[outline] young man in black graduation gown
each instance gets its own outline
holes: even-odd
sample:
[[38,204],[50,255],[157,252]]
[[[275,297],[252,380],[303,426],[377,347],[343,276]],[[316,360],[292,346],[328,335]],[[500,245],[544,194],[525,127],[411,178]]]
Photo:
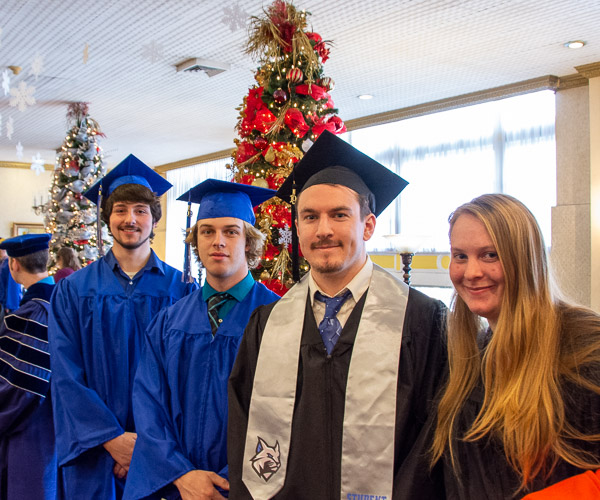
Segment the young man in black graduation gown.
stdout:
[[444,305],[409,287],[369,261],[364,244],[373,234],[377,217],[407,184],[403,179],[333,135],[325,132],[315,143],[277,193],[288,202],[296,187],[300,193],[296,204],[298,237],[302,251],[312,270],[275,305],[259,307],[250,319],[230,378],[228,451],[230,472],[230,499],[303,499],[396,500],[404,498],[443,498],[437,469],[430,472],[426,455],[429,445],[422,430],[441,380],[446,355],[442,338]]

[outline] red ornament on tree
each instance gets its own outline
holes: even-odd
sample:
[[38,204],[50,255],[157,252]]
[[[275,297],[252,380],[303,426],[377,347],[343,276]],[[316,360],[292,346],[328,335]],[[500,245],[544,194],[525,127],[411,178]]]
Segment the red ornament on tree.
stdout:
[[291,68],[287,73],[286,77],[289,82],[294,83],[298,83],[302,81],[304,77],[302,70],[299,68]]
[[285,103],[288,99],[288,95],[286,91],[282,89],[278,89],[273,92],[273,97],[274,101],[277,105],[281,105]]
[[257,149],[262,151],[263,150],[268,146],[268,140],[265,138],[261,136],[262,137],[257,137],[254,141],[254,145]]

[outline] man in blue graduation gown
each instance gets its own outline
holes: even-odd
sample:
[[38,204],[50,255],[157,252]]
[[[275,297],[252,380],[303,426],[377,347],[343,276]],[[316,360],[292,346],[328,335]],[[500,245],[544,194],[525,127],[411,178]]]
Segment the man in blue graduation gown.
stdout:
[[108,225],[115,243],[106,256],[59,282],[51,301],[52,309],[49,325],[50,344],[53,363],[52,387],[58,461],[61,468],[59,477],[66,497],[74,499],[104,499],[121,498],[136,438],[131,399],[134,376],[144,340],[143,334],[151,319],[162,309],[169,306],[197,288],[197,284],[184,282],[181,273],[159,260],[150,246],[154,228],[161,216],[159,196],[168,190],[172,185],[131,154],[113,170],[84,193],[86,197],[102,206],[102,218]]
[[253,207],[272,197],[275,192],[271,190],[209,179],[181,196],[180,200],[200,203],[197,222],[187,236],[206,272],[206,281],[203,287],[160,313],[147,331],[147,340],[134,385],[134,411],[138,436],[125,493],[125,499],[154,498],[212,499],[221,498],[229,488],[226,448],[227,404],[227,382],[244,329],[253,310],[260,305],[271,303],[280,298],[252,278],[248,268],[257,265],[262,255],[264,235],[254,228],[255,219]]
[[50,356],[48,352],[47,323],[50,297],[54,287],[54,281],[47,272],[49,234],[28,234],[5,240],[0,245],[8,254],[8,265],[13,278],[27,289],[19,308],[5,316],[0,329],[0,498],[4,500],[56,499],[56,456],[54,446],[54,433],[49,389],[50,385]]

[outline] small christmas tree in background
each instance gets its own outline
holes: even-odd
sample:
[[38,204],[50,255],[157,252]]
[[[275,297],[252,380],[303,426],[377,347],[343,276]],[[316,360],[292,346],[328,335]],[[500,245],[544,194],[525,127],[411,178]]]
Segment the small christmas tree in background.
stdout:
[[[62,246],[75,248],[83,267],[98,258],[97,237],[97,211],[96,206],[80,194],[106,173],[106,168],[103,164],[103,156],[97,142],[98,136],[104,136],[95,120],[88,117],[88,103],[73,103],[68,106],[67,119],[72,125],[66,136],[57,157],[45,220],[46,231],[53,235],[50,244],[50,259],[49,268],[51,273],[57,271],[56,254]],[[105,224],[100,221],[103,245],[111,245]]]
[[[325,130],[338,134],[347,131],[343,122],[339,117],[329,93],[334,87],[334,81],[323,74],[322,64],[328,59],[330,42],[323,41],[319,34],[307,30],[307,12],[298,10],[289,2],[277,0],[261,16],[251,18],[250,37],[245,51],[260,63],[255,76],[256,83],[244,99],[236,129],[240,138],[235,140],[237,146],[232,155],[233,164],[228,166],[234,174],[235,182],[277,189],[318,136]],[[265,257],[254,276],[281,296],[292,285],[291,246],[291,213],[289,204],[274,198],[257,209],[257,225],[267,236]],[[302,274],[308,271],[308,263],[301,257],[300,270]]]

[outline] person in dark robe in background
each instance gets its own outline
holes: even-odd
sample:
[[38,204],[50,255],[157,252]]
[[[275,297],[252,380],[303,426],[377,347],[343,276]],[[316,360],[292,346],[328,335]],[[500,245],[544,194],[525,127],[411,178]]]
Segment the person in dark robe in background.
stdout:
[[324,131],[277,192],[280,198],[293,202],[297,189],[296,222],[300,247],[312,270],[274,305],[261,306],[254,312],[246,329],[230,379],[228,442],[231,499],[293,499],[297,500],[439,498],[437,470],[429,471],[427,456],[428,443],[420,437],[445,366],[445,350],[442,338],[445,306],[406,285],[401,280],[373,264],[366,254],[366,243],[374,233],[376,218],[406,185],[406,181],[334,135]]
[[160,260],[150,246],[155,227],[161,216],[160,196],[172,186],[132,154],[83,194],[102,206],[102,219],[106,222],[113,237],[113,247],[105,256],[59,282],[51,301],[52,309],[49,324],[50,346],[53,363],[52,391],[61,486],[67,499],[105,499],[121,498],[136,438],[131,398],[134,377],[144,340],[144,332],[153,317],[161,310],[197,289],[197,284],[184,282],[181,273]]
[[54,281],[47,271],[49,234],[28,234],[5,240],[0,244],[0,248],[8,253],[8,265],[14,280],[26,288],[20,307],[6,315],[0,327],[0,498],[4,500],[57,499],[57,469],[52,411],[50,396],[50,379],[51,373],[47,326],[50,299],[54,286]]
[[205,283],[202,288],[159,313],[148,329],[146,345],[136,376],[133,395],[134,413],[138,435],[125,492],[125,499],[156,498],[211,499],[222,498],[228,488],[228,475],[226,441],[227,425],[227,381],[245,328],[252,312],[258,306],[276,301],[279,297],[260,283],[255,282],[249,270],[260,262],[264,245],[264,235],[254,227],[255,217],[253,207],[274,196],[275,191],[246,185],[209,179],[182,195],[179,200],[200,203],[196,224],[188,233],[187,241],[193,248],[206,273]]
[[[432,461],[443,462],[447,498],[500,500],[518,498],[574,476],[580,476],[557,487],[561,498],[595,498],[599,496],[568,496],[564,493],[573,486],[574,490],[598,479],[592,472],[600,467],[600,315],[586,308],[565,302],[551,279],[543,236],[533,214],[516,198],[501,194],[486,194],[478,197],[456,209],[450,218],[451,261],[449,271],[456,293],[448,323],[448,350],[450,374],[438,407]],[[531,498],[544,498],[542,493]]]
[[54,275],[55,282],[58,283],[62,279],[72,274],[76,271],[81,269],[81,267],[77,254],[73,248],[69,247],[61,247],[57,253],[56,262],[58,269]]

